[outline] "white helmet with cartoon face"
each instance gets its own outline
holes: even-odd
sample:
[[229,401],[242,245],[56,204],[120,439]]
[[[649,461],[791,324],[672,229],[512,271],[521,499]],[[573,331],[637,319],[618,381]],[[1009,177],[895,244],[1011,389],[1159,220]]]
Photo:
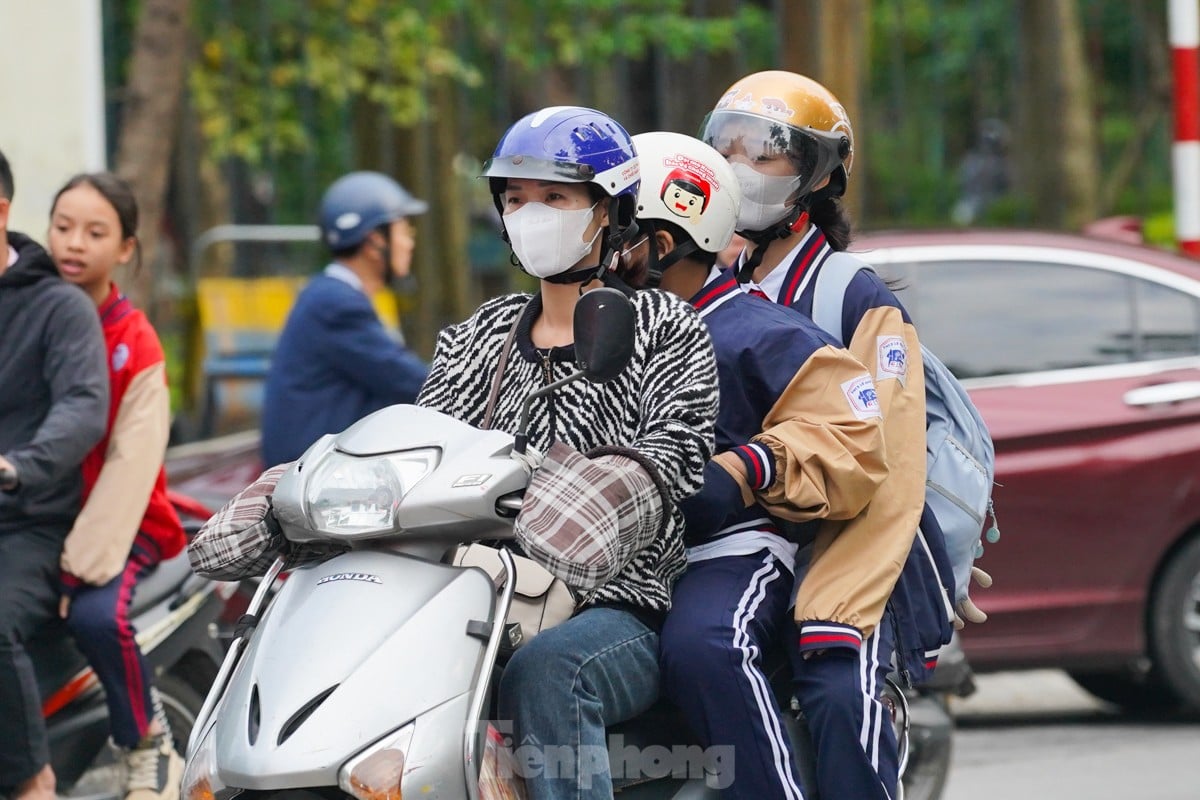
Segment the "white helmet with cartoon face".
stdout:
[[672,132],[650,132],[634,136],[633,141],[641,163],[641,184],[638,192],[636,214],[639,220],[658,220],[673,223],[692,239],[698,249],[715,254],[729,245],[738,221],[741,193],[735,174],[726,159],[712,147],[692,137]]

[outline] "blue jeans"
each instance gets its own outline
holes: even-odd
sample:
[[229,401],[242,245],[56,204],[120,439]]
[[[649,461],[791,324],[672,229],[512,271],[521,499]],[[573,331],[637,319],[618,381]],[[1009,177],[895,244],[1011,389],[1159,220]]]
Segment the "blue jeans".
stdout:
[[499,714],[501,722],[513,722],[513,745],[520,773],[525,777],[530,800],[581,800],[585,798],[613,798],[613,788],[605,728],[641,714],[655,702],[659,692],[658,635],[630,613],[612,608],[589,608],[557,627],[544,631],[517,650],[505,670],[499,688]]

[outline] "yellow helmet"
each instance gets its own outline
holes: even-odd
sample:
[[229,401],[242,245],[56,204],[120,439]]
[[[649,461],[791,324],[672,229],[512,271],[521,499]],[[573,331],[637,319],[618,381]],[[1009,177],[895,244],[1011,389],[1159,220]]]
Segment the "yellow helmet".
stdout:
[[831,92],[819,83],[805,76],[785,71],[765,71],[749,75],[738,81],[725,92],[705,120],[699,138],[728,157],[737,152],[751,162],[786,154],[799,178],[798,197],[808,195],[827,175],[831,178],[827,193],[833,197],[844,194],[853,160],[853,131],[845,109]]

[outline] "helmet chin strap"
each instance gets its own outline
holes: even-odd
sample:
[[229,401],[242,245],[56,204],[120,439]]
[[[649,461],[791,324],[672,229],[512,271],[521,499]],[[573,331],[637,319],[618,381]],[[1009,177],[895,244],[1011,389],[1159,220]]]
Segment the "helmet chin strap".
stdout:
[[809,221],[809,209],[814,198],[813,193],[797,199],[792,209],[784,219],[765,230],[755,232],[737,231],[745,238],[755,244],[754,250],[737,271],[736,278],[739,283],[745,283],[751,280],[754,272],[761,263],[767,249],[775,241],[786,238],[793,233],[803,230]]
[[380,275],[382,283],[386,286],[392,285],[393,281],[396,277],[391,268],[391,258],[392,252],[390,238],[390,230],[386,231],[380,229],[379,231],[384,238],[385,245],[373,244],[375,251],[380,254],[382,261],[382,269]]
[[608,230],[602,241],[601,251],[598,264],[573,270],[543,279],[553,284],[585,284],[597,279],[609,286],[610,274],[620,285],[613,288],[629,287],[615,275],[616,257],[620,252],[622,243],[635,237],[638,232],[637,224],[633,223],[622,232],[618,219],[619,209],[619,199],[611,198],[609,206],[609,217]]
[[690,241],[678,245],[660,259],[658,256],[655,236],[656,228],[653,223],[649,223],[648,231],[649,239],[649,248],[647,277],[643,288],[652,289],[659,288],[663,275],[670,267],[699,250],[699,246],[694,241]]
[[603,268],[599,265],[582,268],[542,278],[547,282],[560,285],[581,284],[589,282],[598,278]]

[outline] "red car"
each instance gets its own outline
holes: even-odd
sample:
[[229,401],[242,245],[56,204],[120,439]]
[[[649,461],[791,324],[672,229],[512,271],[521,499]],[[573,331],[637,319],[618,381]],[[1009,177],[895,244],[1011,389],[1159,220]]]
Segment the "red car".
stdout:
[[942,233],[912,232],[863,236],[851,248],[900,286],[899,297],[914,318],[921,339],[961,378],[988,424],[996,445],[995,505],[1002,537],[977,563],[994,576],[994,587],[972,593],[990,620],[965,630],[962,642],[974,668],[983,671],[1047,667],[1063,668],[1094,694],[1125,706],[1200,706],[1200,263],[1154,248],[1083,236],[998,230]]

